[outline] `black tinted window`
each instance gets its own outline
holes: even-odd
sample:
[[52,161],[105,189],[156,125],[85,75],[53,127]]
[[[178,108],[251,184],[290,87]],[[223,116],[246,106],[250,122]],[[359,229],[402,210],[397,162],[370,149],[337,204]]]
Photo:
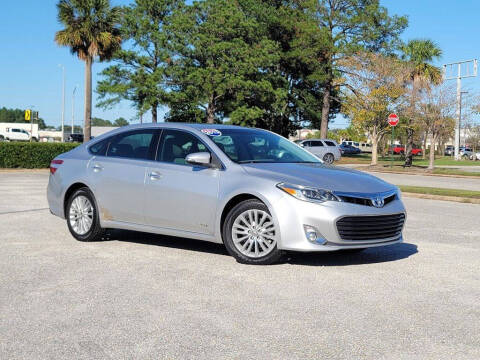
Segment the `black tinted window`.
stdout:
[[111,138],[107,138],[94,144],[89,147],[89,151],[94,155],[101,156],[105,156],[108,147],[109,141],[110,143]]
[[325,141],[325,144],[328,146],[336,146],[336,144],[330,141]]
[[162,137],[158,150],[157,159],[159,161],[180,164],[187,164],[185,159],[188,154],[199,152],[210,152],[207,148],[197,137],[190,133],[178,130],[163,130]]
[[107,156],[112,157],[117,157],[137,159],[152,160],[156,143],[155,139],[156,131],[153,129],[146,129],[118,134],[118,135],[114,137],[109,146]]
[[324,144],[320,141],[311,141],[311,145],[309,146],[316,147],[324,146]]

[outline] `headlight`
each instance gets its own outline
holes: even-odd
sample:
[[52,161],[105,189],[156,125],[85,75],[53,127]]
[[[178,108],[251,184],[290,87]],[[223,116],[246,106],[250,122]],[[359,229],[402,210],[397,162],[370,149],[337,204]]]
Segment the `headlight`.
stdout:
[[300,200],[314,202],[337,201],[341,201],[334,195],[330,191],[316,188],[306,187],[299,185],[295,185],[283,183],[278,183],[277,187],[292,196]]

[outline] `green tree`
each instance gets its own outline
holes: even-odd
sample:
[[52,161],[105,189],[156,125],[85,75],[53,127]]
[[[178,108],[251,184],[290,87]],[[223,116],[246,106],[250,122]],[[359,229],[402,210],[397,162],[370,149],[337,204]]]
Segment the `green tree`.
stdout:
[[389,127],[386,120],[390,112],[394,112],[401,101],[406,90],[403,83],[404,75],[408,70],[403,62],[393,57],[384,56],[380,54],[366,53],[361,53],[356,56],[351,58],[347,64],[350,69],[349,79],[350,91],[343,106],[343,110],[346,115],[351,118],[354,126],[368,133],[369,138],[372,143],[372,156],[371,165],[377,165],[378,149],[378,144]]
[[422,89],[426,89],[433,85],[438,85],[443,81],[441,69],[430,63],[442,56],[442,51],[435,42],[427,39],[415,39],[410,41],[402,47],[403,58],[411,65],[411,70],[407,76],[407,80],[411,83],[410,103],[406,111],[406,115],[407,121],[405,125],[407,136],[406,153],[405,166],[411,166],[413,158],[412,151],[416,126],[415,120],[417,116],[416,105],[420,98],[420,93]]
[[267,68],[275,65],[278,61],[276,44],[263,35],[264,31],[258,21],[249,12],[245,2],[224,0],[205,0],[184,8],[176,19],[171,32],[175,34],[176,53],[171,67],[172,91],[170,101],[171,112],[178,120],[184,112],[184,121],[192,121],[191,116],[198,115],[197,108],[203,109],[204,114],[201,120],[211,123],[222,120],[226,111],[231,110],[224,108],[227,100],[239,101],[243,104],[230,112],[230,116],[237,118],[241,112],[241,118],[259,118],[263,110],[240,100],[255,92],[268,91],[270,84],[257,75]]
[[379,0],[316,0],[315,16],[319,27],[327,33],[329,47],[321,61],[325,62],[327,77],[324,83],[324,89],[322,103],[321,133],[324,138],[327,134],[329,117],[331,113],[332,95],[343,83],[336,81],[338,77],[344,76],[344,70],[339,64],[343,59],[360,51],[377,51],[388,50],[396,47],[399,35],[407,27],[407,17],[389,16],[387,9],[379,4]]
[[[6,107],[2,107],[1,109],[0,107],[0,122],[17,123],[26,123],[25,118],[25,110],[19,109],[7,109]],[[42,130],[46,128],[47,127],[43,118],[38,118],[38,122],[36,118],[33,123],[38,123],[39,129]]]
[[85,105],[84,128],[84,141],[89,141],[91,136],[92,89],[92,65],[95,59],[102,61],[110,59],[121,44],[121,38],[118,26],[121,15],[121,9],[118,7],[110,7],[110,0],[60,0],[57,5],[59,21],[65,28],[55,33],[55,41],[58,45],[69,47],[72,53],[85,62]]
[[115,64],[102,71],[103,80],[98,83],[97,91],[102,101],[98,105],[107,109],[124,99],[132,102],[141,114],[149,110],[152,114],[152,122],[157,123],[157,110],[160,104],[167,104],[168,88],[168,79],[166,70],[171,59],[171,52],[169,47],[170,37],[168,29],[174,12],[183,6],[183,1],[175,0],[136,0],[134,4],[124,8],[124,16],[122,22],[122,36],[127,42],[128,48],[117,51],[114,56]]
[[124,118],[122,117],[117,118],[113,123],[113,126],[116,126],[120,127],[129,125],[129,122]]

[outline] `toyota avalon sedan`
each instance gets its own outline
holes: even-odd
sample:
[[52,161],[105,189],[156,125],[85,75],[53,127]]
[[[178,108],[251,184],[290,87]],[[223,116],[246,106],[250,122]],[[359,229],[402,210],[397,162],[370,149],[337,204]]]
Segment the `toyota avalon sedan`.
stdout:
[[102,239],[106,229],[126,229],[222,243],[239,262],[251,264],[270,264],[278,261],[286,250],[309,252],[347,250],[353,251],[401,242],[406,214],[398,188],[373,176],[357,171],[326,165],[318,158],[301,147],[269,131],[224,125],[186,124],[165,123],[128,126],[112,131],[55,158],[51,163],[47,195],[51,213],[67,220],[68,228],[74,238],[81,241],[93,241]]

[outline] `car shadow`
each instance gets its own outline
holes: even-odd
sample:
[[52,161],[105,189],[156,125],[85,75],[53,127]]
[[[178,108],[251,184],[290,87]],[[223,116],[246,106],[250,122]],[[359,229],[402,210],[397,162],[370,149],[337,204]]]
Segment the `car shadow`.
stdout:
[[[410,257],[418,252],[417,246],[409,243],[401,243],[393,245],[369,248],[357,253],[352,253],[340,251],[330,252],[303,253],[297,252],[288,252],[281,264],[313,266],[341,266],[369,264],[396,261]],[[205,241],[139,232],[123,230],[112,230],[108,232],[107,240],[128,242],[146,245],[159,246],[184,250],[221,255],[229,255],[224,245]]]
[[228,255],[227,251],[223,244],[214,243],[206,241],[162,235],[124,230],[109,230],[105,240],[129,242],[140,244],[166,247],[198,252],[209,253],[220,255]]
[[409,243],[399,243],[391,245],[378,247],[368,248],[360,252],[354,253],[350,253],[346,251],[308,253],[290,252],[286,263],[293,265],[320,266],[342,266],[368,264],[391,262],[407,258],[417,253],[418,249],[416,245]]

